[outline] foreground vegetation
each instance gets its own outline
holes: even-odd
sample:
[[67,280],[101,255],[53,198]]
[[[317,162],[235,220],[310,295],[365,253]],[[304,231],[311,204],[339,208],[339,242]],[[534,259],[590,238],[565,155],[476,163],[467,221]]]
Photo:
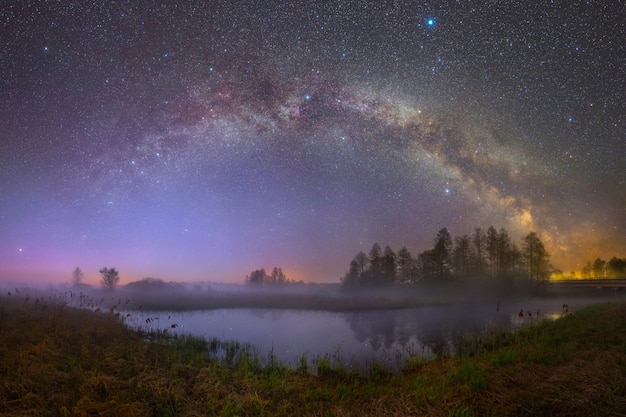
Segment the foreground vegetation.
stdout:
[[626,303],[613,303],[596,305],[553,322],[548,322],[510,334],[495,334],[486,339],[468,340],[460,356],[426,360],[415,358],[408,361],[403,371],[395,374],[374,365],[362,374],[351,373],[340,366],[331,368],[327,361],[321,360],[311,363],[304,355],[299,369],[290,369],[276,362],[270,353],[262,359],[235,344],[224,344],[225,353],[216,356],[218,342],[183,336],[171,337],[164,332],[145,335],[128,329],[115,311],[101,312],[69,308],[61,297],[30,297],[15,294],[0,298],[0,415],[56,416],[61,415],[84,416],[104,415],[127,416],[211,415],[230,416],[258,415],[359,416],[367,415],[500,416],[555,416],[626,415]]

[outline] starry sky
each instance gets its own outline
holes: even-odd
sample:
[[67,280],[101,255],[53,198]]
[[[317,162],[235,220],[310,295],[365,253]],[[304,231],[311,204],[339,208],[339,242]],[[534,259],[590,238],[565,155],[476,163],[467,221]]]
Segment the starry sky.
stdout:
[[472,233],[475,227],[505,227],[518,245],[522,236],[536,230],[552,256],[552,263],[567,273],[598,257],[626,256],[626,6],[622,1],[561,0],[531,2],[499,1],[317,1],[235,0],[197,1],[30,1],[5,2],[0,18],[0,280],[69,282],[73,268],[81,267],[88,283],[97,283],[100,267],[117,267],[123,283],[149,276],[167,280],[241,282],[252,269],[281,267],[290,279],[337,283],[358,250],[368,252],[374,242],[417,253],[430,248],[437,231],[446,226],[453,236]]

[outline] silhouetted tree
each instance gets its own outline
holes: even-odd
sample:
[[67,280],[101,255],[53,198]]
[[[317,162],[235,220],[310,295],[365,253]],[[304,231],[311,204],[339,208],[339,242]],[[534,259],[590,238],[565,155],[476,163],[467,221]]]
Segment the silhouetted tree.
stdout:
[[383,282],[387,284],[394,284],[396,279],[397,269],[397,256],[393,250],[387,245],[384,250],[381,262]]
[[607,270],[607,275],[612,278],[626,278],[626,259],[622,258],[618,258],[614,256],[608,262],[606,266]]
[[471,253],[470,249],[471,241],[469,235],[463,235],[455,238],[455,243],[454,248],[452,253],[452,257],[455,274],[458,277],[467,277],[470,273],[470,257]]
[[480,228],[476,228],[472,237],[472,262],[472,272],[477,275],[481,275],[484,271],[485,267],[486,238],[485,232]]
[[550,274],[549,255],[540,239],[535,232],[530,232],[523,240],[522,253],[527,267],[529,280],[532,282],[537,281],[547,280]]
[[344,275],[341,279],[341,283],[344,287],[355,286],[359,284],[359,280],[361,276],[360,270],[357,262],[354,258],[350,263],[349,269]]
[[587,261],[586,265],[582,268],[581,273],[582,278],[588,279],[592,277],[592,265],[590,261]]
[[116,287],[119,282],[119,275],[118,271],[114,268],[108,268],[104,267],[99,271],[101,275],[101,284],[105,289],[112,290]]
[[496,229],[492,226],[490,226],[487,231],[485,239],[485,247],[488,259],[490,276],[495,277],[497,273],[498,268],[497,264],[498,256],[498,234]]
[[72,285],[80,285],[82,282],[84,278],[84,274],[80,268],[76,267],[73,271],[71,281]]
[[383,275],[382,262],[382,253],[380,245],[377,243],[375,243],[370,251],[369,258],[369,264],[368,279],[371,283],[375,283],[381,279]]
[[437,277],[437,266],[433,252],[433,250],[428,250],[421,253],[420,254],[417,259],[417,267],[420,278],[426,282],[430,281],[434,281]]
[[411,283],[416,281],[416,262],[413,258],[411,254],[406,247],[402,247],[397,254],[397,265],[398,269],[397,276],[397,281],[401,283]]
[[368,270],[369,264],[369,260],[367,256],[364,252],[361,251],[351,260],[349,269],[341,280],[343,286],[350,286],[363,285]]
[[592,269],[593,277],[598,279],[605,278],[606,261],[603,260],[599,258],[598,258],[593,262]]
[[516,246],[512,242],[507,231],[503,228],[501,228],[497,236],[497,275],[502,278],[510,278],[512,273],[520,258],[519,252]]
[[258,269],[260,270],[255,270],[250,273],[246,278],[246,282],[252,285],[261,285],[265,283],[268,279],[268,277],[265,270],[263,269]]
[[277,285],[283,284],[287,282],[287,279],[281,268],[277,267],[274,267],[271,274],[270,278],[270,282],[273,284],[279,284]]
[[448,275],[450,271],[449,268],[452,249],[453,245],[451,236],[447,228],[441,228],[437,235],[434,242],[434,247],[431,254],[435,269],[435,276],[437,279],[441,279]]
[[355,257],[354,259],[357,264],[359,273],[359,276],[362,277],[367,271],[369,267],[369,259],[367,255],[362,251],[360,251]]

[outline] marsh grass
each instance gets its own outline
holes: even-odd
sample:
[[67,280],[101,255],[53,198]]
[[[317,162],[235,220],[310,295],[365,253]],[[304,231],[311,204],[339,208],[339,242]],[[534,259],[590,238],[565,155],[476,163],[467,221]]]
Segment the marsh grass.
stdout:
[[183,416],[187,415],[250,416],[378,415],[393,416],[420,415],[447,416],[532,416],[626,415],[626,304],[605,304],[594,306],[552,322],[547,321],[512,333],[495,333],[478,340],[468,340],[463,351],[433,360],[416,357],[409,358],[400,372],[392,372],[381,363],[371,363],[363,373],[352,371],[341,352],[310,359],[303,353],[299,367],[290,368],[280,363],[272,352],[262,356],[248,345],[214,339],[208,340],[156,329],[150,332],[134,331],[124,324],[124,316],[100,302],[87,309],[70,308],[63,297],[32,295],[27,300],[22,295],[0,297],[0,415],[75,416],[113,415],[120,416]]

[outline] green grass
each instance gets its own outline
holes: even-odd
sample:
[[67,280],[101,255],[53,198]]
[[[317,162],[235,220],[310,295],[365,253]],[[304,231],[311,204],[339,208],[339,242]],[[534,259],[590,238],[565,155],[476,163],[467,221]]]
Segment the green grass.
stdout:
[[626,305],[619,303],[595,305],[556,321],[548,321],[511,333],[498,333],[482,339],[469,340],[460,355],[432,360],[412,357],[401,372],[394,373],[374,363],[363,373],[352,372],[338,360],[339,354],[316,358],[301,357],[299,366],[292,369],[281,364],[273,355],[259,356],[251,347],[237,343],[169,335],[164,332],[146,334],[130,330],[114,312],[104,308],[102,312],[69,308],[61,297],[34,295],[26,302],[24,295],[0,296],[0,415],[5,416],[147,416],[362,416],[394,416],[417,415],[450,416],[553,416],[626,415]]

